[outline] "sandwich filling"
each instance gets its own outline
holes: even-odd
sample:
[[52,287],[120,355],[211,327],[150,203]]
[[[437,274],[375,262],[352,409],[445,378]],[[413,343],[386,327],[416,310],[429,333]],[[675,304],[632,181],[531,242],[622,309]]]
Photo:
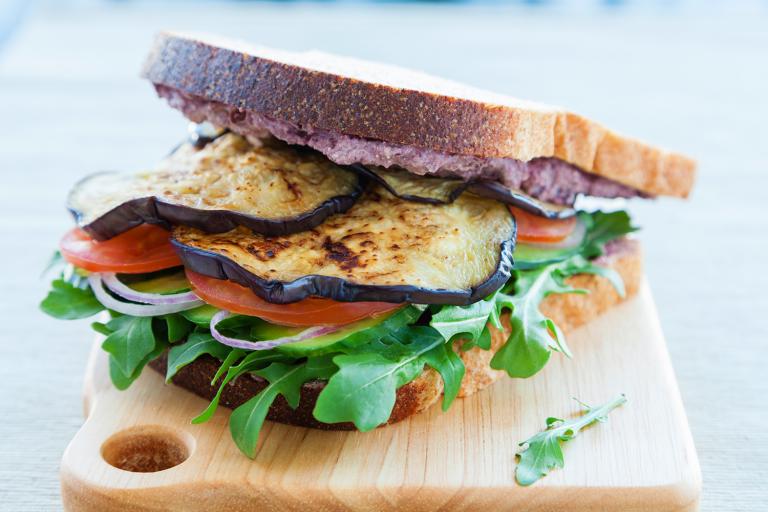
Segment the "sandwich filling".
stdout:
[[222,103],[194,96],[157,83],[156,92],[193,122],[209,122],[257,140],[269,134],[288,143],[310,147],[322,153],[332,161],[341,165],[361,164],[387,167],[400,167],[416,174],[459,178],[466,180],[480,178],[496,180],[508,188],[522,191],[542,201],[571,206],[579,195],[612,198],[648,197],[640,191],[612,180],[586,172],[567,162],[553,157],[536,158],[527,162],[509,158],[488,158],[439,152],[428,149],[395,144],[316,129],[310,126],[295,126],[285,121],[269,118],[254,111],[244,110]]
[[[492,351],[490,367],[521,379],[541,371],[553,352],[571,355],[562,332],[538,307],[548,294],[579,293],[565,279],[585,273],[607,277],[621,295],[624,287],[618,274],[606,266],[608,256],[627,250],[625,235],[634,230],[626,212],[576,211],[511,199],[508,194],[487,195],[483,188],[457,187],[444,179],[380,170],[373,176],[337,164],[385,164],[375,152],[332,156],[342,145],[320,153],[256,135],[256,124],[248,124],[250,142],[231,132],[200,145],[184,145],[150,173],[91,178],[74,186],[69,206],[79,224],[62,238],[56,262],[59,270],[41,307],[49,315],[66,320],[103,315],[92,327],[105,338],[101,347],[108,353],[112,383],[121,390],[131,385],[148,364],[163,360],[168,381],[197,360],[219,365],[211,386],[211,403],[193,422],[205,422],[215,413],[225,387],[243,375],[257,376],[265,385],[232,412],[230,426],[234,442],[248,457],[255,455],[260,429],[278,395],[296,409],[307,385],[317,392],[311,418],[320,425],[350,425],[364,432],[389,422],[399,389],[432,369],[439,376],[445,410],[460,393],[465,370],[461,355],[469,350]],[[579,185],[544,185],[540,198],[568,204],[571,195],[598,189],[590,177]],[[519,162],[521,190],[534,190],[539,168]],[[315,147],[315,133],[292,139],[273,127],[267,131],[283,140]],[[195,106],[210,119],[215,110],[231,120],[234,114],[208,104]],[[443,166],[416,167],[417,174],[445,174]],[[189,101],[182,109],[195,119],[196,115]],[[490,340],[507,333],[500,346]],[[614,187],[610,195],[622,195],[625,191]],[[234,129],[243,123],[220,123]],[[555,168],[563,168],[563,162],[548,162]]]

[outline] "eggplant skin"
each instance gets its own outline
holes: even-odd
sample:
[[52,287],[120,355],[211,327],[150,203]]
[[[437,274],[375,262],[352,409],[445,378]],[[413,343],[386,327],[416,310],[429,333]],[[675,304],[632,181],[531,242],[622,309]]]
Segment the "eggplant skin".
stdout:
[[168,229],[175,225],[190,226],[211,233],[221,233],[242,226],[269,236],[279,236],[314,228],[331,215],[346,211],[356,202],[367,185],[367,179],[348,169],[335,165],[317,153],[294,148],[278,141],[269,141],[260,147],[254,146],[237,134],[223,134],[199,149],[192,144],[182,145],[154,171],[140,174],[100,173],[89,176],[77,183],[69,194],[68,207],[79,226],[97,240],[106,240],[143,223],[157,224]]
[[315,229],[282,237],[267,237],[252,233],[243,228],[220,234],[208,234],[186,227],[175,227],[171,240],[187,269],[218,279],[227,279],[249,288],[258,296],[271,303],[291,303],[310,297],[323,297],[345,302],[374,301],[399,303],[467,305],[482,299],[503,286],[510,279],[516,235],[516,224],[506,205],[468,193],[449,205],[435,205],[407,202],[393,196],[380,187],[373,187],[346,213],[331,217]]
[[405,170],[394,168],[386,168],[356,164],[349,167],[382,186],[389,192],[399,198],[405,200],[430,204],[450,204],[465,192],[469,192],[515,206],[545,218],[557,219],[570,217],[576,215],[576,210],[569,207],[545,202],[508,188],[500,183],[484,180],[472,180],[466,181],[460,179],[417,175]]
[[350,167],[380,185],[393,195],[404,200],[429,204],[450,204],[465,191],[472,182],[457,179],[421,176],[402,169],[385,169],[380,167],[366,166],[355,164]]
[[505,186],[500,183],[484,180],[469,183],[467,191],[514,206],[518,207],[536,215],[550,219],[561,219],[573,217],[577,214],[577,210],[570,207],[546,202],[530,197],[522,192],[518,192]]

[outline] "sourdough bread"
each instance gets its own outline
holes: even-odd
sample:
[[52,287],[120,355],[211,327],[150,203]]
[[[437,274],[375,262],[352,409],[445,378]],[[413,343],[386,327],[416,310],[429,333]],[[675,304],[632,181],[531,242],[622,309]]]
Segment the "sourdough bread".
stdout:
[[[162,32],[156,39],[142,72],[158,89],[200,102],[212,102],[219,110],[229,108],[230,127],[237,131],[239,118],[248,114],[303,132],[318,130],[367,143],[380,141],[398,148],[417,148],[450,158],[460,156],[528,162],[542,157],[565,162],[585,171],[649,195],[688,196],[695,177],[695,164],[691,159],[612,132],[596,122],[562,108],[525,101],[476,89],[414,71],[316,52],[294,53],[272,50],[224,39]],[[626,190],[620,189],[607,197],[626,196]],[[611,187],[600,182],[596,189]]]

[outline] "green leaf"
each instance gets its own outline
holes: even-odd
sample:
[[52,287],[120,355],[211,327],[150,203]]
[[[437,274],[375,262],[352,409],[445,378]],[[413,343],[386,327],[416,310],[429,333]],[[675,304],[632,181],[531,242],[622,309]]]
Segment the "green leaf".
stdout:
[[167,339],[170,343],[175,343],[187,337],[194,327],[193,323],[185,319],[182,315],[176,314],[170,314],[162,317],[165,321],[166,325]]
[[462,335],[475,340],[479,339],[489,320],[489,317],[496,306],[495,302],[496,294],[496,293],[487,298],[466,306],[452,306],[444,307],[432,317],[429,325],[441,333],[446,341],[452,340],[454,336]]
[[62,279],[55,279],[51,285],[51,289],[46,297],[40,304],[40,309],[45,313],[55,318],[68,320],[75,319],[81,319],[93,316],[105,309],[103,305],[97,300],[89,288],[84,289],[76,286]]
[[254,458],[259,434],[270,407],[278,395],[283,395],[290,406],[295,409],[299,403],[302,385],[308,380],[318,378],[327,379],[336,369],[330,358],[325,357],[311,359],[300,365],[289,365],[276,362],[261,370],[253,372],[269,381],[268,386],[257,395],[241,406],[234,410],[230,418],[230,431],[233,439],[240,450],[249,457]]
[[424,354],[423,358],[426,363],[440,374],[444,384],[444,394],[442,404],[442,409],[446,412],[459,392],[461,383],[465,372],[465,367],[460,357],[453,351],[452,344],[448,343],[443,343]]
[[497,293],[497,310],[499,314],[506,309],[510,310],[511,335],[491,360],[491,368],[505,370],[512,377],[530,377],[542,369],[547,362],[553,350],[571,357],[564,335],[552,320],[543,315],[540,310],[540,304],[549,294],[578,293],[587,293],[565,284],[565,279],[576,274],[591,273],[608,277],[620,293],[624,293],[623,284],[619,275],[611,269],[595,265],[581,256],[574,256],[562,262],[532,269],[514,271],[511,294]]
[[211,384],[212,386],[216,384],[219,380],[234,364],[240,360],[246,355],[246,351],[241,349],[232,349],[223,361],[212,379]]
[[[492,335],[487,325],[481,334],[481,336],[477,339],[476,344],[478,347],[484,350],[490,350],[492,345]],[[501,329],[501,326],[496,327]]]
[[[237,364],[228,367],[215,396],[204,411],[192,420],[193,425],[206,422],[212,417],[216,410],[220,401],[223,391],[227,384],[243,374],[261,369],[268,363],[278,360],[285,360],[286,358],[280,354],[274,353],[271,351],[255,351],[248,354]],[[224,362],[222,366],[234,363],[229,357]],[[217,374],[218,376],[221,371],[221,367]]]
[[587,233],[584,243],[579,253],[586,258],[593,258],[603,254],[603,247],[607,242],[638,230],[638,228],[631,225],[631,220],[628,213],[623,211],[606,212],[598,211],[588,214],[584,214],[588,220]]
[[354,332],[342,340],[343,345],[352,349],[383,338],[400,329],[415,322],[421,315],[423,311],[419,306],[413,305],[408,305],[391,316],[379,324],[373,327]]
[[48,263],[41,274],[41,279],[55,272],[59,273],[64,269],[62,268],[66,265],[66,261],[59,250],[55,250]]
[[99,322],[93,322],[91,325],[92,329],[96,332],[104,336],[108,336],[113,333],[112,332],[106,324]]
[[574,275],[580,273],[597,275],[607,279],[616,290],[620,297],[625,297],[625,288],[623,280],[618,272],[611,268],[597,265],[582,257],[574,257],[566,262],[565,271],[568,275]]
[[156,345],[152,352],[146,356],[136,368],[128,375],[124,374],[118,361],[112,356],[109,357],[109,370],[111,380],[117,389],[124,390],[128,388],[141,374],[145,366],[151,361],[161,355],[168,345],[165,341],[158,340]]
[[166,377],[166,381],[170,382],[173,377],[180,369],[194,361],[204,354],[210,355],[220,360],[225,360],[232,350],[215,340],[209,333],[201,332],[195,332],[190,335],[185,343],[173,346],[169,351]]
[[216,313],[220,311],[218,308],[205,304],[205,305],[178,313],[189,321],[201,327],[208,328],[212,318]]
[[102,348],[109,353],[124,376],[131,376],[146,358],[156,347],[156,340],[152,328],[152,317],[141,317],[121,316],[111,320],[106,326],[111,332],[103,342]]
[[587,406],[585,411],[580,417],[570,420],[565,420],[557,418],[547,418],[545,430],[519,444],[523,449],[518,454],[519,459],[516,471],[516,479],[519,484],[525,486],[531,485],[547,474],[554,468],[564,468],[564,456],[562,451],[561,442],[573,439],[581,430],[597,421],[605,421],[612,410],[627,402],[626,397],[622,394],[613,400],[599,407],[591,408]]
[[437,346],[445,343],[441,335],[429,327],[417,326],[402,329],[360,348],[358,352],[334,357],[333,361],[339,368],[319,395],[313,414],[317,420],[327,423],[352,422],[361,431],[368,431],[387,421],[390,415],[396,399],[396,390],[421,374],[425,363],[423,355]]

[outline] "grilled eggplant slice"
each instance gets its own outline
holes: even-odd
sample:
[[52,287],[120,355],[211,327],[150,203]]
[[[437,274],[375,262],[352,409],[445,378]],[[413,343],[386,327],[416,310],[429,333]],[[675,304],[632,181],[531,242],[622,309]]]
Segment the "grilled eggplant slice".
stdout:
[[406,201],[389,194],[381,186],[372,186],[349,211],[329,218],[321,225],[309,231],[278,237],[265,237],[240,228],[221,234],[209,234],[187,227],[174,228],[172,239],[186,267],[196,272],[220,279],[228,279],[248,287],[261,298],[273,303],[290,303],[312,296],[329,298],[340,301],[375,301],[465,305],[478,301],[502,286],[509,279],[516,234],[516,223],[504,204],[472,194],[464,194],[448,205],[435,205]]
[[538,215],[548,218],[566,218],[576,214],[576,210],[567,206],[553,204],[535,199],[521,192],[510,189],[499,183],[484,180],[466,181],[459,179],[416,175],[404,170],[395,168],[387,169],[381,167],[354,165],[354,169],[382,186],[392,194],[404,200],[434,204],[449,204],[466,191],[472,192],[478,195],[516,206]]
[[383,187],[392,194],[401,199],[409,201],[431,204],[450,204],[465,191],[471,182],[458,179],[442,178],[418,175],[401,169],[386,169],[381,167],[357,165],[350,166],[362,174]]
[[262,234],[276,236],[311,229],[333,214],[345,211],[353,205],[363,191],[366,180],[354,172],[334,164],[318,153],[298,149],[270,139],[258,148],[239,135],[228,133],[218,137],[199,149],[192,144],[182,145],[154,171],[140,174],[101,173],[90,176],[76,185],[68,199],[69,207],[81,227],[97,240],[106,240],[142,223],[158,224],[168,228],[174,225],[190,226],[212,233],[226,232],[238,226],[245,226]]
[[571,207],[542,201],[529,196],[522,192],[511,189],[497,182],[482,180],[480,181],[472,182],[467,189],[475,194],[518,207],[536,215],[551,219],[559,219],[568,218],[576,215],[578,211]]

